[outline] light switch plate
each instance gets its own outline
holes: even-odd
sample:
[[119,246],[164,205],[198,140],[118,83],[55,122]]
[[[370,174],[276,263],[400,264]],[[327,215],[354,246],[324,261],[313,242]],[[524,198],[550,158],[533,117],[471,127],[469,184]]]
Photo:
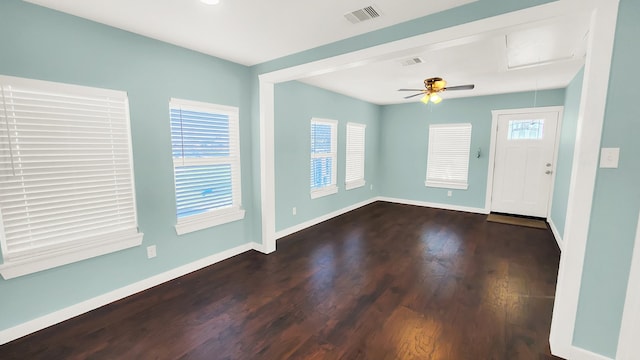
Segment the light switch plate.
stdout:
[[620,148],[601,148],[600,168],[618,168]]

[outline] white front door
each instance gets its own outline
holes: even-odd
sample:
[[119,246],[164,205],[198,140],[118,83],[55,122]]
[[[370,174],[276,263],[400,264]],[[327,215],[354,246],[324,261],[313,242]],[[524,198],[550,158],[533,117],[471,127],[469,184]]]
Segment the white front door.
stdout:
[[547,216],[553,174],[556,137],[559,113],[554,111],[551,112],[505,114],[498,115],[498,125],[496,141],[495,161],[491,205],[491,211],[496,212],[542,217]]

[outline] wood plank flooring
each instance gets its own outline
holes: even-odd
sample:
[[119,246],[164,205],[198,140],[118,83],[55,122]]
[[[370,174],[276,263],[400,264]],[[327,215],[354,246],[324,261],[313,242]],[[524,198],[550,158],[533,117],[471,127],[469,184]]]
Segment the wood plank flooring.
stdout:
[[548,341],[559,254],[550,231],[489,222],[481,215],[377,202],[279,240],[277,252],[267,256],[251,251],[140,293],[0,347],[0,359],[383,359],[550,359]]

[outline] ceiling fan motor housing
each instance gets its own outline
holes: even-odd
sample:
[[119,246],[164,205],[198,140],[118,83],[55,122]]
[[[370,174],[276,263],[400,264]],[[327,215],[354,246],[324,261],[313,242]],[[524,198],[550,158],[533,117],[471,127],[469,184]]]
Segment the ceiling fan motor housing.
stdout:
[[406,99],[409,99],[417,96],[424,95],[423,100],[428,100],[431,95],[448,90],[472,90],[476,86],[472,84],[456,86],[451,87],[447,87],[447,82],[439,77],[434,77],[432,78],[428,78],[424,80],[425,89],[408,89],[402,88],[397,91],[408,91],[417,92],[415,94],[403,97]]
[[439,92],[444,90],[446,86],[446,80],[445,82],[442,78],[436,77],[432,78],[428,78],[424,80],[425,88],[426,86],[427,93]]

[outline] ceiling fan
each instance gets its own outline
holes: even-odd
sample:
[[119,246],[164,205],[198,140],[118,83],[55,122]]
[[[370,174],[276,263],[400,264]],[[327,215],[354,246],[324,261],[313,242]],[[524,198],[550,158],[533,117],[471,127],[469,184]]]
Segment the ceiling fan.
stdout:
[[446,87],[446,81],[438,77],[428,78],[424,80],[425,89],[400,89],[397,91],[416,91],[419,93],[414,94],[404,97],[406,99],[412,98],[421,95],[425,96],[420,100],[426,104],[430,101],[435,104],[437,104],[443,100],[438,94],[438,93],[449,90],[469,90],[474,89],[475,85],[474,84],[455,86]]

